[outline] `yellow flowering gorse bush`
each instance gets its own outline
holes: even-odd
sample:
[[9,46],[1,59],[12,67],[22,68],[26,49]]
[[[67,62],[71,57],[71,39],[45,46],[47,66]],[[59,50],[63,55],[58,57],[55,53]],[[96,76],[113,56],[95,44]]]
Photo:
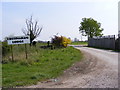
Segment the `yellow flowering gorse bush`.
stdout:
[[57,47],[67,47],[68,45],[69,43],[70,45],[71,41],[70,39],[63,36],[54,36],[56,37],[52,38],[52,44]]

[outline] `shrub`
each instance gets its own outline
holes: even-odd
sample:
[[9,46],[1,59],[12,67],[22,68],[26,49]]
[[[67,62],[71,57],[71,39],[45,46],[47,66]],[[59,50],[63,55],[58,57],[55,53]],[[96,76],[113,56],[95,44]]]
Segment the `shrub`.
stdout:
[[71,43],[71,40],[65,37],[61,36],[62,38],[62,46],[67,47],[67,45]]
[[67,47],[67,45],[71,43],[71,40],[63,36],[54,36],[54,38],[52,38],[52,45],[56,47]]
[[2,54],[3,56],[7,55],[10,51],[10,47],[5,40],[3,43],[2,41]]
[[115,50],[119,51],[120,49],[120,37],[116,39],[115,44]]

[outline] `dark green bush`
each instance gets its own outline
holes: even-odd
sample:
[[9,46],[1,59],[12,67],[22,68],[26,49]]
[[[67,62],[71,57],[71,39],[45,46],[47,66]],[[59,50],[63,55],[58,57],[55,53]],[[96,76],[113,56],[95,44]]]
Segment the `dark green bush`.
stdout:
[[9,46],[5,40],[3,43],[2,41],[2,54],[3,56],[7,55],[10,51],[10,44]]

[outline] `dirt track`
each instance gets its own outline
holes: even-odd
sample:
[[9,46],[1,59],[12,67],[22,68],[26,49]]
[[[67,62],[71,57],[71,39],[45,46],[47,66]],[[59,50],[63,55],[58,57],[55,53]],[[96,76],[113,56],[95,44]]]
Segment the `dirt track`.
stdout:
[[80,61],[81,62],[76,63],[71,67],[65,71],[63,75],[55,79],[47,80],[49,81],[40,82],[36,85],[28,86],[28,88],[117,88],[118,86],[118,53],[106,50],[102,50],[90,48],[78,46],[74,46],[75,48],[80,49],[85,56],[84,60]]

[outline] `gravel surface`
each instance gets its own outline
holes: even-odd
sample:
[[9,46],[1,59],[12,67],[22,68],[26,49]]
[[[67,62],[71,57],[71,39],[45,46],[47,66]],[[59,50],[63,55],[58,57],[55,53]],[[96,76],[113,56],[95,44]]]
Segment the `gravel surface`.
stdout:
[[84,55],[85,58],[83,60],[72,65],[72,67],[71,67],[65,71],[64,72],[60,77],[48,80],[43,82],[39,82],[37,85],[27,86],[25,87],[28,88],[118,88],[118,54],[117,52],[113,52],[109,50],[103,50],[91,48],[79,46],[73,46],[76,48],[81,50]]

